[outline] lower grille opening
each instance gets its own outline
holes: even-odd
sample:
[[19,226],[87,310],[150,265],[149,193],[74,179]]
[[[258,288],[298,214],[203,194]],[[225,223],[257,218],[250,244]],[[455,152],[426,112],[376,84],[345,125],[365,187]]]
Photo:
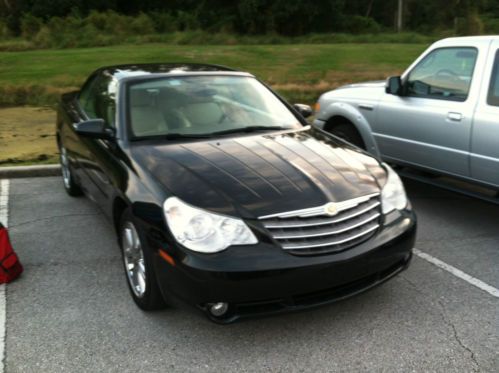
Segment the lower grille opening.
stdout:
[[320,291],[304,294],[299,294],[289,298],[275,299],[257,302],[234,304],[234,313],[239,317],[277,313],[286,311],[304,309],[311,307],[329,303],[346,298],[368,289],[384,281],[402,271],[410,260],[410,255],[408,257],[381,271],[342,285]]

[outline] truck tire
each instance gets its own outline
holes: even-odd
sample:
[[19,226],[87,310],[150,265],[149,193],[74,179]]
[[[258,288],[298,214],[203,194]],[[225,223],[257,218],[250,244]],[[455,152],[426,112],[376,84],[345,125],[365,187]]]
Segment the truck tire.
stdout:
[[359,133],[353,125],[346,123],[340,123],[332,128],[330,131],[332,134],[356,146],[365,150],[365,145]]

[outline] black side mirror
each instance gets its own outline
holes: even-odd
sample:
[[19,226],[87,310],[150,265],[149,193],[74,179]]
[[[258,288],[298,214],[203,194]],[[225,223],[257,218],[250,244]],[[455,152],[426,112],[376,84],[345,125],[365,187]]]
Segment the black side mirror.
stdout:
[[400,76],[392,76],[387,79],[385,88],[385,92],[388,94],[398,95],[402,95],[402,82]]
[[80,135],[91,138],[100,139],[110,139],[114,138],[114,130],[108,127],[106,127],[104,119],[91,119],[89,120],[83,121],[75,124],[75,131]]
[[313,114],[313,110],[312,109],[309,105],[301,104],[294,104],[293,106],[304,118],[308,118],[309,117]]

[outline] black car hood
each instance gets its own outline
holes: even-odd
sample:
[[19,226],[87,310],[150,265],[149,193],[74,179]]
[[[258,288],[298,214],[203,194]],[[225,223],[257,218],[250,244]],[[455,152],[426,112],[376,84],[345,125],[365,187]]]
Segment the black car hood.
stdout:
[[221,213],[251,218],[277,213],[323,205],[330,201],[341,201],[381,191],[379,185],[384,185],[385,171],[376,159],[313,127],[298,131],[225,138],[214,140],[185,142],[181,144],[168,142],[138,143],[131,148],[132,157],[138,166],[147,172],[171,194],[190,204]]

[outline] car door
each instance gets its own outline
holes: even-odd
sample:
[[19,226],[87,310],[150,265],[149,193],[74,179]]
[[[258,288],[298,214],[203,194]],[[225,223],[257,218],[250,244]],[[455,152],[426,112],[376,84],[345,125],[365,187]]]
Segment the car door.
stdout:
[[499,187],[499,40],[492,43],[489,54],[489,62],[486,66],[480,99],[475,112],[472,136],[470,161],[472,178],[478,181]]
[[469,168],[469,153],[472,117],[474,109],[472,92],[473,76],[478,55],[477,47],[446,47],[434,49],[427,54],[403,77],[403,95],[384,94],[379,104],[378,117],[374,135],[383,158],[452,174],[468,177],[470,173]]
[[[113,167],[116,163],[114,155],[118,149],[115,140],[97,139],[79,135],[79,141],[82,145],[78,155],[79,160],[81,167],[85,174],[85,178],[89,181],[86,187],[88,196],[103,207],[110,203],[110,199],[113,193],[113,184],[112,179]],[[111,76],[100,75],[92,82],[91,86],[85,95],[83,90],[79,98],[80,108],[86,119],[104,119],[106,125],[116,133],[116,104],[117,82],[113,80]],[[105,212],[110,209],[104,208]]]
[[85,105],[87,98],[97,76],[92,74],[87,80],[80,91],[71,93],[71,97],[64,97],[61,101],[61,107],[58,113],[59,115],[58,120],[65,124],[60,126],[60,132],[61,144],[65,147],[72,166],[72,172],[79,185],[87,195],[89,191],[90,181],[84,169],[85,161],[88,157],[88,149],[80,137],[76,132],[76,124],[87,119],[87,117],[82,109]]

